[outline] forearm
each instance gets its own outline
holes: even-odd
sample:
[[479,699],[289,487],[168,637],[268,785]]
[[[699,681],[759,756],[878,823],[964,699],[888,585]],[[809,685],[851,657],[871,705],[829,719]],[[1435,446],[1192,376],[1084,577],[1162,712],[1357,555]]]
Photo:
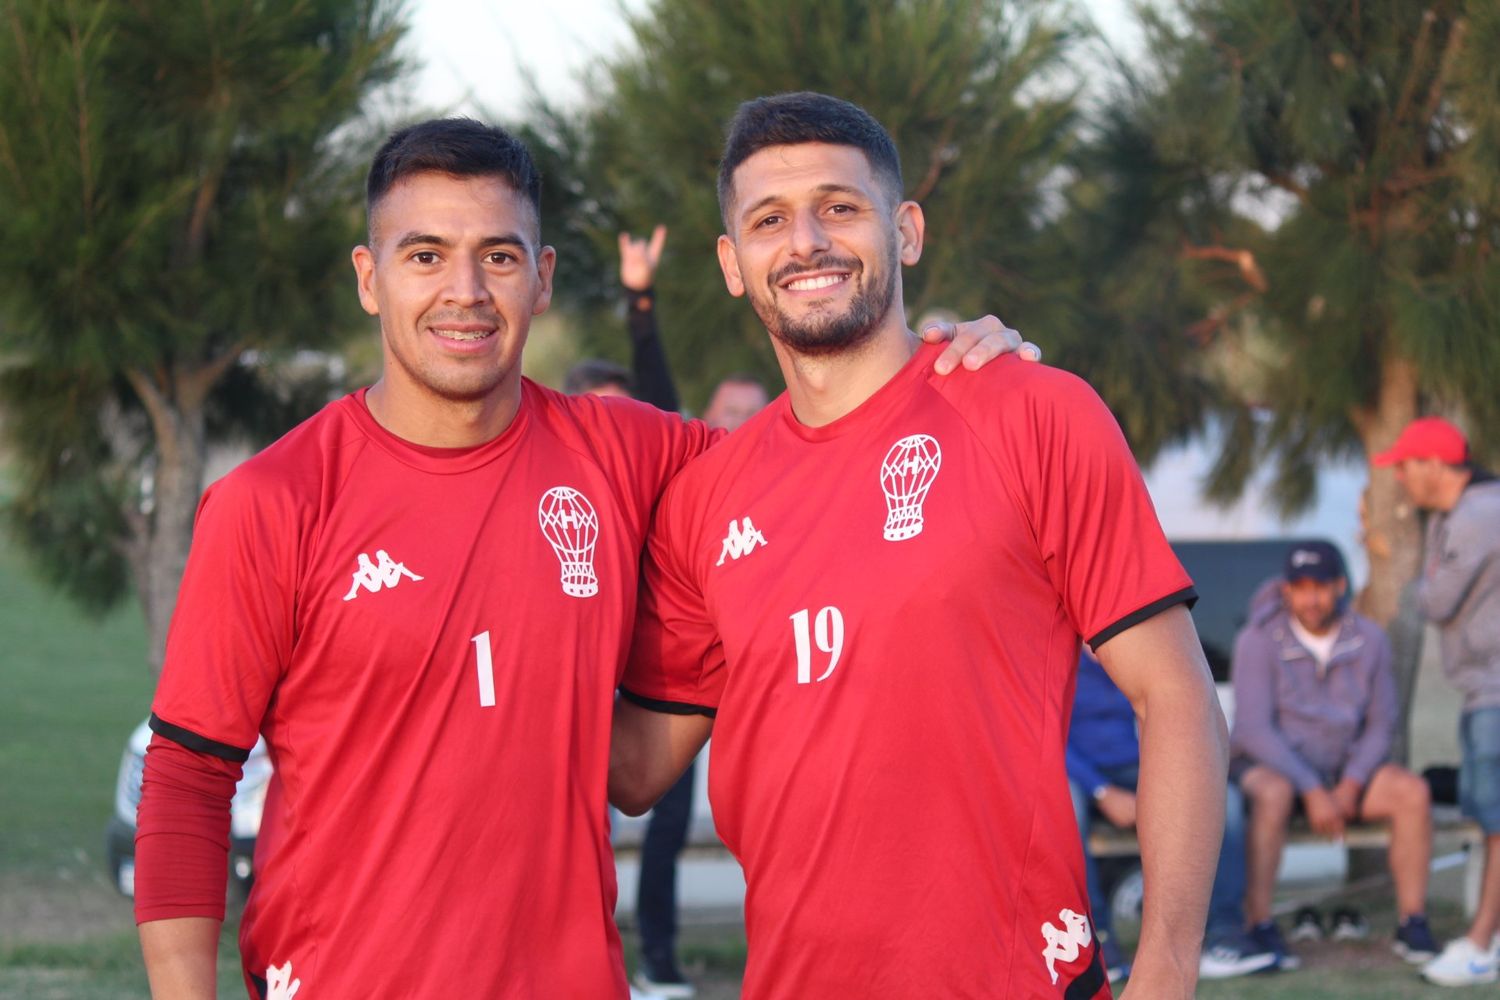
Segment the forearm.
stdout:
[[637,398],[665,411],[675,412],[680,408],[679,399],[659,334],[654,309],[654,296],[650,289],[638,293],[627,289],[627,325],[632,346],[632,374],[635,381]]
[[203,917],[186,917],[145,922],[138,928],[153,1000],[213,1000],[216,995],[216,966],[220,921]]
[[702,715],[681,715],[652,711],[621,697],[615,702],[608,781],[608,796],[610,803],[628,815],[639,815],[652,807],[676,782],[701,749],[711,731],[712,720]]
[[1131,992],[1155,997],[1192,996],[1210,892],[1222,833],[1227,774],[1227,730],[1211,686],[1152,694],[1143,714],[1141,767],[1137,819],[1145,886],[1143,921],[1135,972],[1143,985]]

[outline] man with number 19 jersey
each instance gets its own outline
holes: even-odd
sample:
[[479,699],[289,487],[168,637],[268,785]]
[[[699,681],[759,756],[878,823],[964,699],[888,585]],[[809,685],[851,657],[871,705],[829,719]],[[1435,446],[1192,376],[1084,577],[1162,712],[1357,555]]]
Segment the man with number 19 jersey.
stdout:
[[[362,392],[338,401],[213,486],[204,497],[151,722],[159,748],[242,761],[261,731],[274,751],[276,769],[257,846],[258,877],[241,924],[241,951],[252,997],[296,981],[299,997],[605,998],[626,996],[614,916],[615,880],[604,800],[612,693],[633,617],[640,548],[653,505],[672,473],[707,444],[711,432],[631,401],[565,397],[523,381],[519,411],[502,435],[471,449],[425,449],[394,436],[372,418]],[[168,886],[140,904],[142,921],[178,916]]]
[[1088,900],[1064,767],[1065,739],[1080,635],[1096,646],[1169,607],[1193,601],[1193,587],[1163,537],[1137,467],[1111,415],[1086,383],[1059,371],[1006,359],[964,379],[933,377],[933,351],[922,347],[899,373],[852,412],[820,428],[799,423],[785,394],[718,447],[693,461],[667,490],[649,540],[638,626],[621,693],[647,709],[715,713],[710,788],[718,830],[746,870],[749,959],[743,992],[748,1000],[812,997],[1098,997],[1110,995],[1088,917]]

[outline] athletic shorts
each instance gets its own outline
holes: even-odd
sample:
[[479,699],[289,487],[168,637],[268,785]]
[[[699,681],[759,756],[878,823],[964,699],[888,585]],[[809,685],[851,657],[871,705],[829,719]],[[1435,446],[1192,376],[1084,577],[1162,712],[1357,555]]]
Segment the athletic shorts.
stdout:
[[1460,804],[1465,815],[1477,821],[1486,834],[1500,834],[1500,707],[1487,707],[1464,713],[1460,720],[1460,742],[1462,750],[1462,763],[1459,778]]

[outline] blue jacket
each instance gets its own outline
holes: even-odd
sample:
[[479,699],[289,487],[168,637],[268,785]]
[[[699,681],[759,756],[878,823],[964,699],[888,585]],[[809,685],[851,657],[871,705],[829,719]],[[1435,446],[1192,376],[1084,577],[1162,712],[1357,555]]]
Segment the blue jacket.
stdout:
[[1073,707],[1066,749],[1065,765],[1069,779],[1088,793],[1102,785],[1111,784],[1102,772],[1105,770],[1138,765],[1140,756],[1135,714],[1130,702],[1109,677],[1097,660],[1084,651],[1079,662]]

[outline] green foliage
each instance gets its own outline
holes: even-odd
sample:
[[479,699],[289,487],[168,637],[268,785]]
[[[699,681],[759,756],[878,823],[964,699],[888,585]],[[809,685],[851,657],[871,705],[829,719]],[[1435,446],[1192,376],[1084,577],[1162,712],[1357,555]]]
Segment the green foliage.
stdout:
[[258,437],[286,420],[245,402],[270,398],[246,394],[265,366],[235,367],[242,352],[255,347],[263,357],[332,345],[352,324],[346,255],[361,227],[359,179],[367,143],[352,121],[368,93],[397,76],[398,5],[388,0],[301,0],[293,4],[87,0],[0,0],[0,215],[6,219],[7,240],[0,241],[0,398],[18,467],[18,493],[10,518],[49,576],[92,608],[104,607],[123,593],[128,513],[144,513],[140,489],[161,444],[137,394],[145,383],[181,413],[209,410],[209,433]]
[[[1149,46],[1162,74],[1117,108],[1146,137],[1160,177],[1199,176],[1202,199],[1158,200],[1153,213],[1178,243],[1137,241],[1144,282],[1173,269],[1186,280],[1173,300],[1180,305],[1207,291],[1212,300],[1202,332],[1234,341],[1244,352],[1234,378],[1219,379],[1248,410],[1239,414],[1210,487],[1219,498],[1234,496],[1258,462],[1274,460],[1279,473],[1274,495],[1283,508],[1295,511],[1310,502],[1318,462],[1363,453],[1397,364],[1414,368],[1421,405],[1467,412],[1482,451],[1500,419],[1500,316],[1494,254],[1500,224],[1500,81],[1492,56],[1500,39],[1500,10],[1486,0],[1326,2],[1288,4],[1280,0],[1183,0],[1173,15],[1147,14]],[[1258,274],[1238,266],[1240,252],[1256,263]]]
[[846,0],[814,5],[778,0],[722,4],[701,0],[659,0],[631,21],[636,47],[597,74],[592,103],[576,121],[548,108],[529,138],[542,144],[559,202],[546,210],[573,216],[572,230],[548,231],[593,267],[597,282],[571,272],[563,255],[560,289],[597,318],[582,338],[594,353],[621,354],[624,343],[618,318],[599,315],[598,306],[614,298],[614,234],[623,227],[642,233],[661,220],[672,230],[658,279],[659,314],[669,355],[690,403],[701,405],[709,388],[729,370],[757,370],[773,385],[779,381],[764,331],[746,304],[727,296],[713,249],[721,227],[714,186],[724,126],[740,101],[799,88],[824,91],[861,103],[891,131],[902,156],[908,196],[922,202],[929,228],[922,264],[906,272],[905,301],[913,317],[939,306],[970,316],[993,310],[1016,326],[1043,315],[1056,291],[1045,284],[1045,226],[1050,212],[1049,187],[1070,135],[1075,100],[1062,72],[1070,31],[1051,6],[986,0]]

